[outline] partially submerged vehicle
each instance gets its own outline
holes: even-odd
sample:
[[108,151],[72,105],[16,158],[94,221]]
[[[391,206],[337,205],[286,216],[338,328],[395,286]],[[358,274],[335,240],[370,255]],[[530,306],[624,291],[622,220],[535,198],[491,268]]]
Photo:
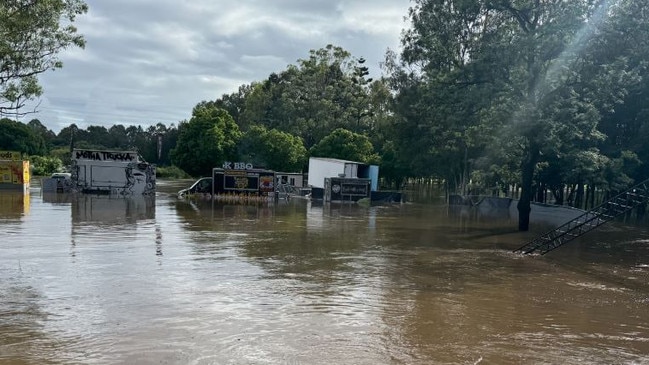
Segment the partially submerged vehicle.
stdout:
[[50,175],[50,177],[42,179],[41,184],[41,192],[46,193],[70,193],[72,189],[72,174],[63,172],[57,172]]
[[[211,177],[204,177],[199,179],[188,188],[180,190],[178,193],[179,197],[190,195],[208,195],[212,198],[217,199],[221,196],[271,197],[275,196],[275,172],[270,170],[255,168],[250,164],[237,163],[235,168],[213,168]],[[230,166],[230,163],[225,163],[224,167]]]
[[184,196],[198,194],[213,194],[212,181],[213,181],[212,177],[203,177],[194,182],[189,188],[183,189],[178,192],[178,196]]

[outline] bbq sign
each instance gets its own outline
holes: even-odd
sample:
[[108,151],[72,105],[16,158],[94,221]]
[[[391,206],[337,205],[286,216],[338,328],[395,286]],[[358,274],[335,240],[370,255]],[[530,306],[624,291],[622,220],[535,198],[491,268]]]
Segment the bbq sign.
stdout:
[[238,162],[229,162],[227,161],[223,163],[222,168],[225,170],[251,170],[255,167],[250,163]]

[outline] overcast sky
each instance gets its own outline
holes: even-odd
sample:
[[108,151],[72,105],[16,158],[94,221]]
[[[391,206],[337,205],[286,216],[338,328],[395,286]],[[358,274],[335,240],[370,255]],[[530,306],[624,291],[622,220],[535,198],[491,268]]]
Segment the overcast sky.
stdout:
[[82,128],[92,125],[112,126],[116,124],[149,126],[161,122],[167,125],[189,119],[193,106],[203,100],[214,100],[227,93],[235,92],[241,85],[265,79],[273,72],[281,72],[301,58],[307,58],[311,49],[318,49],[330,44],[342,47],[358,58],[364,57],[373,77],[381,74],[380,65],[388,48],[398,51],[401,32],[407,25],[404,18],[410,5],[409,0],[245,0],[87,0],[89,11],[74,22],[87,41],[85,49],[66,50],[61,55],[64,65],[63,69],[47,72],[40,77],[44,90],[37,113],[23,118],[25,122],[36,118],[56,133],[73,122]]

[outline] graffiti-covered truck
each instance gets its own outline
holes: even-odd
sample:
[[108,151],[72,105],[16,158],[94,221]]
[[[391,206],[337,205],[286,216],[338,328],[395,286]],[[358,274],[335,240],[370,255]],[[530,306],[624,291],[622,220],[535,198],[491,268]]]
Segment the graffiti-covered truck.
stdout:
[[145,162],[136,151],[118,151],[74,149],[72,153],[71,170],[71,179],[72,191],[89,194],[137,196],[138,195],[154,195],[156,187],[156,172],[155,165]]

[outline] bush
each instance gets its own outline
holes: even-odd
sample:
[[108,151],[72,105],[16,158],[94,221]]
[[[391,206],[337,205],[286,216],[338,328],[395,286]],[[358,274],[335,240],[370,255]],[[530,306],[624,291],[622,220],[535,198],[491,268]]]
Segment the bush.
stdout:
[[187,173],[176,166],[169,166],[165,167],[157,166],[156,169],[156,175],[158,178],[181,179],[192,178]]
[[62,161],[58,157],[34,156],[29,157],[31,170],[31,174],[35,176],[48,176],[56,172],[61,172],[64,170]]
[[54,149],[50,152],[50,156],[57,158],[58,158],[62,161],[64,166],[70,166],[71,162],[71,158],[72,152],[71,152],[69,147],[62,147]]

